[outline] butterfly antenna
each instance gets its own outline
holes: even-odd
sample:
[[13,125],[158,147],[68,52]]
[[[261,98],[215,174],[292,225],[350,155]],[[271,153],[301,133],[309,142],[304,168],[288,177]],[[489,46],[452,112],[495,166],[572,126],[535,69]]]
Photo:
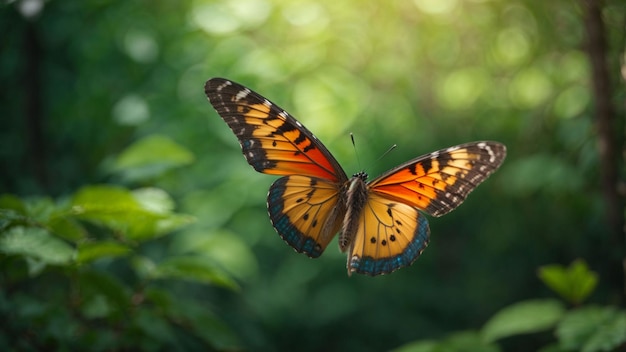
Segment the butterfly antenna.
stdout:
[[352,132],[350,132],[350,136],[353,147],[356,157],[359,167],[360,170],[361,168],[361,164],[360,160],[356,147],[354,136]]
[[377,162],[379,161],[392,151],[397,147],[397,144],[393,144],[390,148],[379,157],[376,161]]

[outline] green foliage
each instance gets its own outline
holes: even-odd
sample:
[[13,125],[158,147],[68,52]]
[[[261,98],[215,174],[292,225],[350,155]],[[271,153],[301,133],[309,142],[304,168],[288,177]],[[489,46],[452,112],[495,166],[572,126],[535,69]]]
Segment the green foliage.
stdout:
[[[176,291],[191,285],[207,285],[234,290],[239,285],[208,256],[168,253],[154,257],[145,251],[158,239],[194,222],[191,216],[174,212],[174,202],[165,191],[153,187],[130,190],[117,186],[99,185],[83,187],[74,194],[58,202],[39,198],[21,199],[12,195],[1,195],[0,200],[0,263],[2,275],[0,298],[0,310],[5,318],[0,347],[26,349],[80,349],[107,350],[123,348],[145,350],[213,348],[230,349],[239,346],[238,339],[220,319],[205,308],[201,308],[202,302]],[[116,337],[119,330],[128,332],[121,338]],[[26,333],[33,335],[28,339],[19,338]],[[27,270],[23,275],[20,268],[26,266]]]
[[578,350],[584,352],[610,351],[617,347],[626,343],[626,310],[621,310],[614,307],[607,307],[589,306],[587,307],[582,307],[571,312],[561,321],[556,331],[557,336],[563,349],[570,350]]
[[172,169],[190,164],[194,159],[193,154],[173,141],[168,137],[160,135],[151,135],[135,142],[120,154],[116,159],[112,166],[110,171],[120,175],[125,182],[135,182],[150,179]]
[[[562,352],[564,341],[578,350],[601,335],[591,325],[561,336],[556,333],[573,312],[591,307],[619,312],[606,316],[607,333],[617,330],[624,286],[622,234],[613,235],[606,221],[607,206],[601,195],[602,171],[590,60],[586,52],[583,2],[564,0],[542,1],[413,0],[384,2],[368,0],[330,1],[230,0],[17,1],[0,4],[0,28],[3,34],[0,77],[6,89],[0,90],[0,315],[0,350],[227,350],[382,351],[406,344],[425,350],[488,350]],[[350,175],[363,169],[373,177],[414,157],[463,142],[491,139],[506,143],[509,153],[501,169],[469,196],[461,207],[445,217],[429,219],[432,236],[428,247],[414,265],[385,277],[346,277],[344,255],[333,240],[320,259],[312,260],[293,252],[273,231],[266,210],[267,189],[276,177],[255,173],[247,164],[232,132],[212,109],[201,89],[207,79],[220,75],[247,85],[293,114],[323,142]],[[616,116],[624,116],[622,71],[625,1],[605,0],[601,12],[607,34],[607,69]],[[613,128],[623,146],[624,119],[615,118]],[[578,265],[557,267],[576,258],[583,258],[593,273]],[[602,340],[621,349],[619,333]],[[549,288],[562,303],[544,299]],[[379,160],[379,156],[393,144],[399,147]],[[359,161],[348,136],[353,131]]]
[[554,327],[564,314],[564,308],[560,302],[552,300],[534,300],[519,302],[505,308],[494,315],[484,326],[482,330],[483,340],[491,342],[504,338],[516,335],[545,331]]
[[598,282],[597,274],[590,270],[585,262],[581,260],[574,261],[568,268],[558,265],[550,265],[539,268],[539,276],[544,283],[568,302],[574,304],[580,304],[593,292]]
[[[494,342],[519,335],[538,333],[553,330],[558,342],[541,348],[541,352],[554,352],[574,350],[588,352],[611,351],[619,346],[626,345],[626,311],[610,306],[603,307],[592,305],[566,311],[562,303],[551,299],[543,299],[518,302],[502,309],[487,321],[479,334],[469,331],[457,333],[440,340],[416,341],[394,350],[396,352],[464,351],[499,351],[503,350]],[[586,283],[591,278],[596,279],[595,274],[589,270],[586,263],[581,260],[574,261],[567,272],[561,266],[553,265],[542,267],[540,275],[546,284],[568,301],[571,296],[562,294],[562,286],[554,285],[553,281],[545,280],[546,269],[550,278],[561,277],[553,273],[556,268],[558,274],[564,275],[570,285],[577,288],[576,279]],[[590,289],[585,289],[585,297],[593,291],[596,280]],[[578,273],[572,276],[568,273]]]

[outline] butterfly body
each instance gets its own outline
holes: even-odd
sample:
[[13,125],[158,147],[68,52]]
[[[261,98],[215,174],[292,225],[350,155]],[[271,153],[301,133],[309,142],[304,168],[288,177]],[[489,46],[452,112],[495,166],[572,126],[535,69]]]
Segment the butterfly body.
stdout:
[[443,149],[411,160],[368,182],[366,173],[360,172],[349,178],[334,157],[314,135],[292,116],[262,96],[234,82],[215,77],[206,83],[205,92],[213,106],[237,137],[246,160],[258,172],[283,176],[270,185],[267,201],[269,217],[278,234],[295,250],[313,258],[319,257],[335,235],[339,232],[339,249],[347,254],[348,275],[354,272],[373,276],[392,272],[414,262],[428,244],[430,232],[427,220],[422,212],[435,216],[444,215],[459,206],[470,192],[500,166],[506,154],[505,146],[496,142],[474,142]]

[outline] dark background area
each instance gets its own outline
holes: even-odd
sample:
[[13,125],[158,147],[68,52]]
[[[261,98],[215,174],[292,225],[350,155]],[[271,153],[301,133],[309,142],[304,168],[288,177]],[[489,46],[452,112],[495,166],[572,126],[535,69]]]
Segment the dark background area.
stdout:
[[[618,185],[623,185],[625,5],[620,1],[480,1],[476,0],[296,2],[266,0],[208,1],[51,1],[16,1],[0,5],[0,170],[0,194],[11,194],[23,201],[27,219],[42,219],[60,209],[72,209],[90,185],[112,185],[124,190],[157,189],[172,211],[195,219],[160,236],[129,238],[117,219],[77,219],[77,238],[58,235],[79,256],[59,264],[5,249],[1,251],[0,308],[7,319],[0,344],[26,349],[91,347],[104,350],[180,348],[217,349],[341,351],[388,350],[416,340],[440,339],[454,331],[479,329],[497,310],[521,300],[558,297],[536,276],[540,266],[584,260],[598,276],[598,285],[588,303],[624,306],[624,208]],[[365,169],[373,177],[407,160],[438,149],[475,140],[497,140],[509,147],[506,162],[453,213],[430,221],[432,235],[430,245],[412,266],[383,277],[346,276],[345,258],[334,240],[320,259],[312,260],[294,252],[275,234],[265,211],[266,190],[275,178],[255,173],[244,161],[235,137],[206,100],[202,86],[210,77],[226,77],[250,87],[290,112],[320,138],[349,174]],[[547,332],[502,341],[505,350],[534,351],[553,337]],[[81,262],[84,246],[102,241],[119,249]],[[0,229],[8,231],[17,222],[33,224],[6,211]],[[132,309],[124,310],[114,304],[117,297]],[[355,134],[358,162],[348,133]],[[376,161],[393,143],[399,147]],[[4,197],[0,209],[16,203]],[[141,226],[136,217],[123,226]],[[155,266],[163,270],[144,277]],[[69,326],[69,332],[58,332],[59,326]],[[104,196],[102,203],[119,204]]]

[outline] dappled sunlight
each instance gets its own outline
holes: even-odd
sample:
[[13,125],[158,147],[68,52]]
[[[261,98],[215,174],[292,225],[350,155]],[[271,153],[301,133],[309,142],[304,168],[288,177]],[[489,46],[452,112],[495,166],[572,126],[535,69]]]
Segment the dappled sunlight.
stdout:
[[529,68],[518,72],[512,81],[509,90],[509,95],[512,102],[516,106],[523,109],[531,109],[536,107],[545,102],[553,92],[553,85],[547,74],[539,68]]
[[414,3],[420,11],[430,15],[444,17],[449,16],[454,13],[457,9],[459,5],[459,0],[413,0]]
[[264,0],[219,1],[217,2],[202,0],[197,0],[192,7],[190,15],[193,23],[209,34],[216,35],[223,35],[235,32],[240,29],[253,27],[261,24],[265,22],[271,10],[271,4]]
[[140,63],[149,63],[155,61],[159,53],[159,46],[152,33],[142,30],[132,29],[125,33],[123,44],[124,42],[124,49],[131,58]]
[[130,94],[123,97],[113,106],[112,115],[113,118],[118,124],[131,126],[136,125],[140,125],[150,118],[149,106],[143,98],[137,95]]
[[531,45],[530,47],[531,39],[526,32],[521,28],[517,27],[510,27],[501,31],[495,38],[493,54],[495,63],[500,66],[507,67],[515,67],[523,63],[527,58],[530,53]]
[[328,138],[335,138],[341,135],[345,135],[348,128],[354,124],[358,116],[362,114],[367,106],[370,94],[367,86],[361,82],[349,72],[336,67],[328,67],[326,70],[313,77],[303,77],[294,84],[292,93],[295,109],[293,113],[303,121],[309,129],[319,136],[324,136]]
[[440,103],[443,107],[453,110],[461,110],[471,108],[487,87],[489,79],[487,70],[477,67],[472,68],[466,68],[454,71],[446,75],[444,79],[438,84],[437,92]]
[[[617,336],[615,344],[626,342],[623,302],[622,233],[615,235],[607,214],[613,209],[622,217],[622,205],[603,199],[620,180],[624,104],[623,0],[603,0],[597,21],[606,31],[606,48],[590,50],[587,6],[596,1],[446,0],[377,1],[254,0],[80,1],[6,0],[0,19],[6,33],[0,63],[0,75],[5,86],[0,115],[0,313],[7,317],[0,326],[0,350],[45,350],[388,351],[447,350],[532,351],[558,348],[583,349],[583,344]],[[402,183],[407,190],[433,186],[421,194],[457,202],[491,164],[507,155],[500,170],[479,186],[457,210],[443,217],[414,216],[421,242],[427,217],[431,233],[427,249],[411,267],[376,277],[346,274],[346,255],[331,234],[315,241],[341,224],[324,221],[344,210],[330,206],[326,197],[347,184],[331,161],[309,162],[327,156],[321,145],[264,98],[290,113],[324,144],[348,176],[363,169],[371,180],[398,165],[426,154],[428,158],[395,174],[410,177],[429,171],[428,183]],[[395,241],[408,221],[397,219],[371,236],[371,220],[357,238],[383,268],[365,267],[365,273],[386,273],[396,265],[382,247],[406,250]],[[381,225],[403,205],[386,201],[375,215]],[[455,149],[456,159],[441,149],[473,141],[497,141],[472,144],[481,153]],[[310,173],[320,178],[280,180],[279,172]],[[604,135],[598,106],[610,114]],[[617,165],[602,159],[608,149]],[[607,82],[604,93],[599,89],[598,76]],[[427,208],[430,202],[421,197],[416,203]],[[611,149],[606,134],[617,138]],[[371,204],[371,193],[359,201]],[[617,176],[603,184],[610,171]]]

